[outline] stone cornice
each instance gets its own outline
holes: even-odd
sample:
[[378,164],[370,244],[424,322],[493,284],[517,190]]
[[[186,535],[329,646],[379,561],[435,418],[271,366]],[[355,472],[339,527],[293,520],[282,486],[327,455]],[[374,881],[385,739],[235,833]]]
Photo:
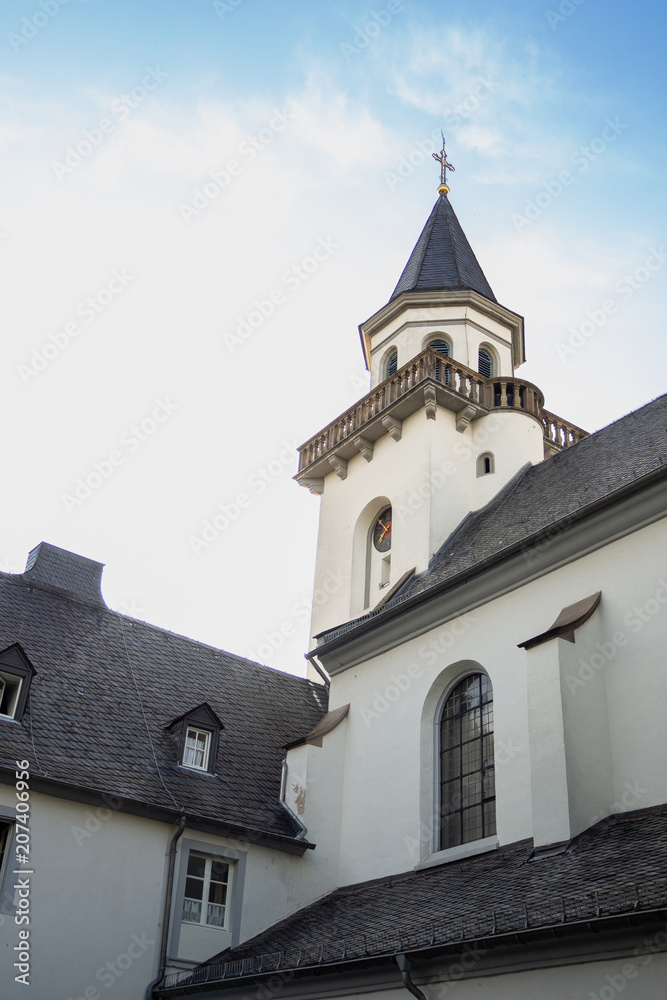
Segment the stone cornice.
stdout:
[[512,349],[515,369],[525,361],[525,341],[523,317],[473,291],[442,291],[428,292],[406,292],[384,306],[363,323],[358,326],[367,369],[370,370],[370,338],[376,331],[402,313],[410,309],[441,308],[445,306],[470,306],[497,322],[510,327],[512,339]]

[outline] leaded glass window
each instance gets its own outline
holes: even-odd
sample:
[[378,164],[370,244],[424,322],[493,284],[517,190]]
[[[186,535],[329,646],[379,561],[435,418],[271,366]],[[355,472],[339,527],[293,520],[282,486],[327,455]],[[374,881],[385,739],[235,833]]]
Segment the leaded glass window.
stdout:
[[440,770],[441,848],[445,849],[488,837],[496,833],[493,728],[493,704],[492,687],[488,676],[479,673],[466,676],[452,691],[445,704],[440,725]]

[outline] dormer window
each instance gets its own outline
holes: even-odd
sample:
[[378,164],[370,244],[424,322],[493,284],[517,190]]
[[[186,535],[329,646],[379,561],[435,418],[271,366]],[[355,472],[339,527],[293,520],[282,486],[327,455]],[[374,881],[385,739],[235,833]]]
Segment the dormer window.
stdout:
[[188,726],[186,730],[185,741],[183,756],[183,766],[190,767],[201,770],[208,770],[209,756],[211,737],[211,732]]
[[35,671],[22,648],[19,644],[14,644],[0,653],[0,721],[7,720],[21,721],[25,708],[30,684]]
[[172,734],[178,749],[178,762],[180,766],[196,771],[214,774],[216,770],[216,764],[220,732],[224,731],[224,726],[209,704],[204,702],[167,724],[164,728]]

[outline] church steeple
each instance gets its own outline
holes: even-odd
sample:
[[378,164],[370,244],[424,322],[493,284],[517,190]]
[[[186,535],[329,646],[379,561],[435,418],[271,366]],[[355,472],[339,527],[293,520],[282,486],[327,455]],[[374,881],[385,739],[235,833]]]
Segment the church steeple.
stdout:
[[464,290],[477,292],[493,302],[497,300],[480,266],[450,203],[445,189],[441,193],[417,242],[391,296],[390,302],[405,292],[442,290],[447,291]]
[[404,292],[423,291],[475,291],[493,302],[497,300],[475,256],[448,198],[447,171],[455,171],[454,167],[447,159],[444,133],[441,133],[443,145],[440,154],[431,154],[441,167],[440,184],[437,189],[439,197],[402,273],[398,283],[390,299],[392,301]]
[[314,636],[373,611],[395,596],[412,573],[423,573],[448,536],[474,511],[489,503],[527,463],[535,464],[586,434],[545,410],[541,390],[513,374],[525,359],[523,318],[497,302],[450,204],[445,172],[453,168],[447,161],[443,143],[438,199],[389,302],[358,327],[371,380],[370,392],[301,446],[297,481],[322,497],[312,627]]

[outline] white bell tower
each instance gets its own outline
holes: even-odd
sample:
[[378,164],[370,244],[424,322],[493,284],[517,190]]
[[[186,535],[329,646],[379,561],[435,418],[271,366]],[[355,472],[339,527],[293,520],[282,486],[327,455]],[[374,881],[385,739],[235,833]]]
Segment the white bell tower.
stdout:
[[515,377],[514,370],[525,360],[523,318],[498,303],[451,206],[445,175],[448,168],[443,142],[438,199],[388,303],[359,327],[366,365],[371,373],[371,391],[302,446],[297,481],[321,497],[321,504],[311,636],[367,614],[397,595],[408,580],[427,570],[430,561],[468,514],[489,502],[526,463],[537,463],[586,433],[544,410],[543,394],[535,385]]

